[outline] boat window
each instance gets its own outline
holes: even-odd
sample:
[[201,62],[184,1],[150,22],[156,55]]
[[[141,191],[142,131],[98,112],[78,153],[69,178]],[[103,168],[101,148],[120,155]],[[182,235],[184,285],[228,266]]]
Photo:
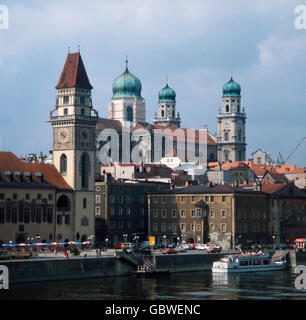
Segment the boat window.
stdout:
[[266,265],[270,264],[270,261],[269,260],[265,260],[264,259],[263,264]]
[[261,260],[254,260],[253,263],[253,265],[261,265]]
[[242,266],[247,266],[248,265],[248,261],[246,260],[242,260],[244,261],[240,261],[239,265]]

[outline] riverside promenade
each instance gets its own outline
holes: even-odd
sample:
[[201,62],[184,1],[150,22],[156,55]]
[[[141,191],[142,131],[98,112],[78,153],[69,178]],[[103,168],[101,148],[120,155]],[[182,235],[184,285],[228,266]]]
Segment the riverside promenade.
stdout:
[[[142,256],[136,255],[128,255],[134,259],[126,259],[126,257],[113,249],[106,250],[108,251],[103,251],[101,257],[97,257],[96,250],[87,250],[87,257],[83,252],[78,256],[71,255],[70,258],[64,258],[63,253],[41,253],[28,259],[1,260],[0,264],[8,266],[10,283],[35,282],[40,281],[63,280],[81,279],[103,277],[131,276],[135,272],[137,264],[142,262]],[[207,253],[200,250],[192,250],[184,253],[170,254],[163,255],[158,249],[154,253],[157,268],[168,269],[173,273],[186,272],[210,271],[214,261],[218,260],[227,253],[235,253],[226,251],[219,253]],[[306,253],[300,255],[296,255],[296,265],[305,264],[306,260]]]

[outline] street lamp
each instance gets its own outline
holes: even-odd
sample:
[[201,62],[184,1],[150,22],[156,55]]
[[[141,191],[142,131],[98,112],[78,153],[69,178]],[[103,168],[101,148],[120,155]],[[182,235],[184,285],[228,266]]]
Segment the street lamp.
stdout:
[[177,245],[179,245],[180,237],[177,237]]
[[107,238],[105,239],[106,245],[106,250],[108,250],[108,243],[109,239]]
[[166,235],[163,235],[164,244],[164,248],[166,248]]
[[125,238],[125,244],[127,241],[128,234],[123,234],[124,240]]

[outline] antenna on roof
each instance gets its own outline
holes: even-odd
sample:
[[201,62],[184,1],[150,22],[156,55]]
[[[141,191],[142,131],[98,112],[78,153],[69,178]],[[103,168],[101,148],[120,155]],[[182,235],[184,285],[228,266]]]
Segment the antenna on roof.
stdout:
[[128,68],[128,55],[126,53],[126,58],[125,62],[126,64],[126,68]]
[[166,75],[166,85],[168,85],[168,75]]

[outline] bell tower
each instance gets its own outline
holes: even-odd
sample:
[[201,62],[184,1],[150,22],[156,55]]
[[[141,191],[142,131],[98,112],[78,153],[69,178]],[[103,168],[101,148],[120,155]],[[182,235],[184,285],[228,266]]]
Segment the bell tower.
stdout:
[[236,82],[232,78],[223,86],[222,109],[220,108],[217,115],[218,123],[218,133],[217,137],[218,153],[218,161],[223,162],[245,161],[246,157],[246,129],[245,131],[246,116],[245,109],[241,107],[241,86]]
[[91,95],[91,91],[93,88],[90,83],[79,51],[68,55],[58,83],[56,86],[57,91],[55,108],[50,113],[50,122],[53,128],[53,161],[54,165],[74,191],[73,220],[71,224],[73,240],[78,232],[84,239],[94,234],[94,203],[95,181],[95,127],[98,120],[98,115],[97,111],[93,109]]

